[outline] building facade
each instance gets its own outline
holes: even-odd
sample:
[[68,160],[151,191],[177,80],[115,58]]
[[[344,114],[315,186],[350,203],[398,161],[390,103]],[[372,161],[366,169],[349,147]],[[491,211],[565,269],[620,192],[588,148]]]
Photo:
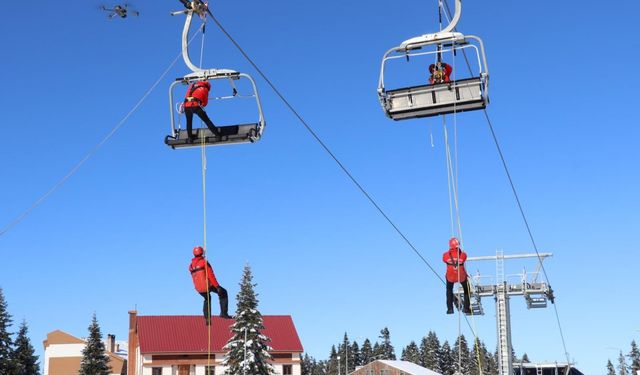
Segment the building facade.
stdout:
[[358,368],[348,375],[442,375],[438,373],[408,361],[392,360],[377,360]]
[[[128,375],[222,375],[226,369],[222,363],[226,352],[224,347],[232,335],[230,328],[234,321],[212,316],[212,324],[207,327],[202,316],[138,316],[136,311],[129,311],[129,340]],[[303,349],[291,316],[263,316],[265,329],[261,332],[272,340],[267,344],[272,348],[269,352],[273,358],[272,363],[277,375],[301,375],[301,357]]]
[[[82,352],[86,345],[86,341],[69,334],[60,330],[56,330],[47,334],[47,338],[43,343],[45,352],[43,369],[45,375],[77,375],[79,371],[83,355]],[[112,375],[126,375],[126,360],[119,351],[115,341],[115,336],[108,335],[106,343],[106,350]]]

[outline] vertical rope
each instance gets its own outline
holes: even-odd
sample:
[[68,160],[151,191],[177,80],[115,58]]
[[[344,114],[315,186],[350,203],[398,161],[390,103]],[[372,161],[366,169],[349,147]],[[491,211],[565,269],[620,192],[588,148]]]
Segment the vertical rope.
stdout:
[[207,256],[208,252],[207,241],[207,222],[206,177],[207,162],[206,158],[205,139],[204,135],[201,139],[201,158],[202,188],[203,210],[203,245],[204,249],[205,273],[207,288],[206,300],[207,306],[207,315],[210,325],[206,326],[208,339],[207,354],[207,368],[210,368],[211,362],[211,318],[212,320],[210,291],[208,273],[208,261]]

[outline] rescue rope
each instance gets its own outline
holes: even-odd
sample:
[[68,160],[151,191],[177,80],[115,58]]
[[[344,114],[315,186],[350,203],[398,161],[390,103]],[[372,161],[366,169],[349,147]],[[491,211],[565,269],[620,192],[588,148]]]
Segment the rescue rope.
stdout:
[[[543,260],[540,254],[531,228],[529,224],[514,183],[499,142],[497,137],[486,107],[483,111],[490,131],[495,144],[509,183],[525,226],[529,237],[538,259],[539,264],[545,276],[546,281],[550,285],[551,283],[543,263]],[[570,364],[570,359],[558,311],[557,304],[553,303],[553,305],[559,332],[567,364]],[[471,65],[464,49],[462,52],[469,72],[473,75]],[[451,11],[447,3],[445,1],[446,12],[450,15]],[[457,27],[453,29],[457,32]]]
[[[103,145],[109,141],[123,126],[127,121],[139,108],[164,78],[171,70],[178,61],[182,55],[181,51],[176,57],[162,73],[159,77],[128,112],[107,134],[104,138],[100,141],[77,163],[70,169],[70,171],[59,180],[46,192],[40,197],[28,208],[15,218],[0,231],[0,236],[4,235],[25,219],[28,215],[47,200],[52,195],[64,185],[72,176],[76,174],[81,167],[101,149]],[[188,43],[189,45],[194,38],[191,38]]]
[[[203,240],[205,268],[205,274],[207,289],[206,301],[207,305],[207,316],[209,325],[205,325],[207,332],[207,368],[211,368],[211,334],[212,318],[210,288],[208,274],[208,264],[209,266],[207,255],[208,251],[207,238],[207,215],[206,184],[206,171],[207,167],[206,150],[206,135],[201,136],[201,154],[202,176],[203,211]],[[199,68],[202,69],[203,64],[205,40],[206,20],[205,16],[201,28],[202,35],[201,42]],[[207,375],[209,371],[206,368]],[[202,125],[202,118],[200,122]]]

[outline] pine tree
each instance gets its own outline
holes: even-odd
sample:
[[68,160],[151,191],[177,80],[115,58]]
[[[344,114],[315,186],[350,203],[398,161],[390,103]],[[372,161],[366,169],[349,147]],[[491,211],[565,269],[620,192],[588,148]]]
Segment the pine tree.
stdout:
[[301,360],[301,375],[312,375],[315,360],[306,353],[305,353]]
[[336,375],[338,372],[338,362],[337,355],[338,357],[337,351],[335,345],[332,345],[328,361],[327,362],[327,367],[326,374],[329,375]]
[[528,356],[525,352],[522,358],[522,362],[525,363],[530,363],[530,361]]
[[460,335],[456,341],[454,345],[453,352],[453,356],[455,364],[454,368],[465,374],[470,374],[471,357],[466,339],[464,335]]
[[12,344],[11,333],[8,331],[11,325],[12,321],[11,315],[8,312],[7,305],[2,288],[0,288],[0,374],[9,374],[13,371],[12,350]]
[[28,330],[26,321],[23,321],[20,327],[15,343],[15,348],[13,354],[13,361],[17,375],[38,375],[39,373],[38,357],[34,353],[34,349],[27,335]]
[[253,278],[250,266],[246,265],[244,269],[239,291],[237,295],[237,308],[235,320],[231,327],[232,336],[224,347],[229,352],[224,356],[223,364],[227,367],[226,374],[233,375],[246,374],[259,374],[264,375],[276,373],[269,362],[272,358],[268,351],[270,347],[266,344],[271,340],[261,333],[264,328],[262,315],[258,310],[258,300],[254,288],[257,284],[253,284]]
[[373,360],[373,349],[370,341],[367,337],[364,342],[360,352],[361,354],[360,365],[364,366],[365,365],[369,363]]
[[631,374],[636,375],[640,369],[640,351],[634,339],[631,343],[631,349],[629,355],[628,355],[630,363],[630,367],[629,367]]
[[383,358],[382,357],[382,353],[380,344],[377,342],[373,345],[372,355],[371,361],[379,360],[380,359],[385,359]]
[[390,332],[386,326],[380,332],[379,338],[382,339],[382,343],[380,345],[380,357],[376,359],[391,360],[396,360],[395,351],[390,339]]
[[79,372],[79,375],[109,375],[110,371],[110,367],[108,363],[108,358],[106,354],[105,346],[102,340],[102,335],[97,320],[95,312],[92,317],[92,321],[88,329],[89,333],[85,347],[82,352],[83,355]]
[[412,341],[403,349],[403,353],[401,359],[405,361],[411,362],[419,365],[421,361],[420,351],[417,345],[414,341]]
[[445,341],[442,346],[441,351],[440,358],[441,362],[440,363],[441,373],[444,375],[453,375],[457,370],[457,364],[454,360],[452,351],[448,341]]
[[616,375],[615,369],[613,364],[612,364],[611,360],[608,360],[607,365],[607,375]]
[[338,354],[341,358],[341,366],[346,367],[352,368],[353,357],[353,353],[351,352],[351,348],[350,341],[346,332],[345,331],[342,344],[338,348]]
[[618,362],[618,374],[621,375],[629,375],[628,368],[625,357],[622,352],[621,350],[620,352]]
[[358,344],[355,340],[351,346],[351,351],[352,359],[350,359],[349,364],[349,372],[354,371],[356,367],[361,366],[361,358],[360,349]]
[[440,357],[441,353],[440,343],[438,338],[435,332],[431,331],[422,339],[420,348],[420,352],[421,358],[420,365],[437,373],[442,373],[441,362],[442,362]]

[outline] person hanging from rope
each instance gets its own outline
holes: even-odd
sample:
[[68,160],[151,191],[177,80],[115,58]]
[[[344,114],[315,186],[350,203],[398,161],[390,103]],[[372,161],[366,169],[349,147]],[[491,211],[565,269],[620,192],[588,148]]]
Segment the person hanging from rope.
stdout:
[[429,83],[432,84],[437,84],[446,83],[450,82],[450,77],[452,73],[453,69],[449,64],[439,61],[429,66],[429,74],[430,72]]
[[209,82],[204,80],[191,84],[187,91],[183,105],[183,109],[186,117],[186,123],[188,139],[188,142],[191,142],[198,137],[198,132],[194,136],[192,133],[192,127],[193,115],[196,114],[205,123],[208,128],[216,137],[220,137],[219,129],[214,125],[203,108],[208,104],[209,93],[211,86]]
[[218,295],[220,307],[220,316],[224,319],[231,319],[232,317],[228,315],[228,295],[226,289],[219,285],[212,268],[210,264],[204,257],[204,249],[197,245],[193,250],[194,257],[191,262],[189,268],[196,291],[204,298],[203,307],[203,311],[206,325],[211,325],[211,298],[210,293],[212,292]]
[[[467,254],[460,248],[460,243],[456,237],[452,237],[449,241],[449,250],[443,253],[443,261],[447,264],[446,277],[446,294],[447,314],[453,314],[454,297],[453,290],[454,285],[457,281],[462,285],[464,292],[464,304],[463,311],[466,315],[471,313],[470,306],[470,295],[468,279],[464,264],[467,258]],[[456,299],[456,304],[459,308],[459,303]]]

